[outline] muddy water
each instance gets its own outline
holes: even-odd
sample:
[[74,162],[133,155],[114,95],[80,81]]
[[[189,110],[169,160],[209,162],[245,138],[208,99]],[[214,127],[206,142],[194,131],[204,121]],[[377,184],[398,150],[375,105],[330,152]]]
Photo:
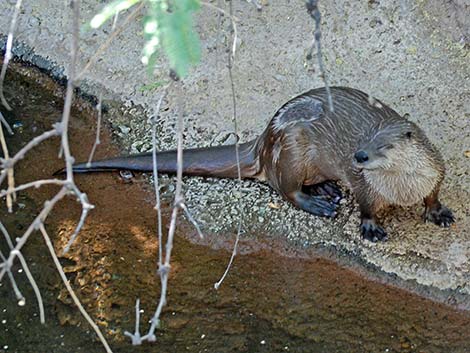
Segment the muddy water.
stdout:
[[[229,257],[229,249],[215,249],[186,240],[194,233],[185,223],[179,225],[174,251],[169,288],[169,296],[157,342],[134,348],[122,334],[123,330],[134,330],[134,299],[141,298],[143,323],[149,319],[159,293],[159,282],[155,270],[157,248],[155,215],[151,202],[153,196],[142,177],[138,177],[131,183],[124,183],[115,173],[89,176],[77,176],[77,183],[95,206],[70,253],[61,258],[68,276],[87,310],[95,318],[116,352],[449,352],[470,352],[470,315],[419,297],[397,288],[370,281],[358,274],[321,257],[300,258],[280,256],[258,244],[244,244],[245,254],[237,256],[234,266],[220,290],[214,291],[213,286],[223,272]],[[9,283],[4,281],[0,288],[0,352],[97,352],[104,351],[71,302],[58,277],[39,234],[35,232],[23,251],[41,290],[46,306],[46,326],[39,325],[37,305],[23,273],[15,274],[27,299],[27,306],[18,307]],[[27,70],[17,66],[9,75],[6,95],[15,108],[16,135],[9,139],[10,148],[16,150],[32,137],[49,128],[61,113],[63,92],[54,83],[31,68]],[[0,211],[2,220],[14,238],[20,236],[41,206],[57,189],[45,187],[21,193],[14,214],[6,214],[4,204]],[[40,145],[19,164],[16,173],[18,183],[48,176],[63,165],[57,157],[59,141],[55,139]],[[95,115],[84,102],[77,102],[73,115],[71,135],[73,153],[78,160],[86,159],[94,139]],[[80,215],[80,206],[72,197],[62,201],[45,223],[58,249],[64,247]],[[96,157],[110,156],[119,153],[111,143],[109,135],[104,135]],[[169,206],[165,205],[164,230],[168,225]],[[2,239],[0,246],[5,253],[6,247]]]

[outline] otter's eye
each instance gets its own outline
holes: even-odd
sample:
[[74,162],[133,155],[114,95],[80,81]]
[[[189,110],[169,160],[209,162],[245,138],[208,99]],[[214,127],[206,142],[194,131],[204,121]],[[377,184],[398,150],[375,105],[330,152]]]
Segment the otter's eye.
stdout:
[[412,135],[412,133],[413,132],[409,131],[405,133],[406,138],[410,139]]

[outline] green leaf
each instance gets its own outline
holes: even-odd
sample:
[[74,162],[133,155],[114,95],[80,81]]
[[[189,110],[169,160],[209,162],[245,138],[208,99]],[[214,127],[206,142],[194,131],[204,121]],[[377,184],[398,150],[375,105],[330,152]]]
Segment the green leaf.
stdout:
[[150,6],[148,14],[144,20],[144,35],[146,42],[144,47],[142,60],[144,64],[153,65],[152,60],[160,44],[168,58],[171,68],[176,71],[179,77],[183,77],[187,75],[190,66],[199,62],[200,58],[200,51],[199,38],[193,27],[192,13],[199,8],[199,0],[176,0],[170,3],[169,8],[166,1],[158,0],[149,0]]
[[91,28],[98,28],[104,24],[105,22],[118,13],[127,9],[133,6],[142,0],[115,0],[109,4],[104,7],[99,13],[94,16],[90,22]]

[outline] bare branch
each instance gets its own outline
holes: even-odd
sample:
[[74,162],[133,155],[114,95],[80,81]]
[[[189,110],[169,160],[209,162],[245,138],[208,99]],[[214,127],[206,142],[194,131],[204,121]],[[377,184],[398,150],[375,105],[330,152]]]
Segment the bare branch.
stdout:
[[307,0],[306,3],[307,11],[312,18],[315,22],[314,39],[310,50],[306,60],[310,60],[312,57],[313,49],[313,45],[316,44],[317,52],[317,57],[321,75],[326,89],[328,99],[329,109],[332,113],[334,110],[334,108],[331,94],[327,79],[326,73],[324,68],[321,47],[321,33],[320,29],[321,21],[321,14],[318,7],[318,0]]
[[[25,299],[18,287],[14,277],[11,271],[11,268],[6,266],[2,268],[2,273],[6,272],[10,281],[17,300],[19,305],[25,303]],[[0,257],[3,263],[3,264],[7,264],[7,260],[1,251],[0,252]],[[1,283],[1,278],[0,281]]]
[[[68,189],[64,186],[53,198],[45,202],[43,208],[39,214],[38,214],[22,236],[16,239],[16,244],[13,250],[17,250],[20,251],[29,238],[29,237],[33,231],[38,229],[39,225],[44,222],[50,212],[56,203],[64,197],[67,193]],[[4,275],[6,270],[11,268],[14,260],[16,256],[15,252],[11,251],[8,258],[6,262],[6,266],[1,269],[0,274],[0,282]]]
[[17,19],[21,8],[22,0],[17,0],[11,22],[7,39],[6,48],[4,59],[2,67],[0,74],[0,99],[2,103],[8,110],[13,110],[9,105],[4,96],[3,87],[7,69],[10,60],[12,56],[12,52],[13,38],[16,27]]
[[140,323],[140,298],[136,300],[135,312],[135,316],[136,320],[135,325],[135,330],[134,334],[131,333],[127,331],[124,332],[124,335],[130,337],[133,345],[137,345],[141,344],[140,327],[139,329]]
[[0,123],[6,128],[9,135],[14,135],[14,133],[11,127],[1,112],[0,113]]
[[30,141],[22,148],[11,158],[7,161],[5,160],[1,162],[3,169],[0,173],[0,186],[7,175],[7,171],[15,165],[20,159],[24,158],[25,154],[34,147],[45,140],[53,136],[59,136],[62,132],[62,123],[56,123],[53,125],[54,129],[47,131],[40,135],[34,138]]
[[[239,145],[239,140],[237,118],[236,99],[235,92],[235,88],[232,69],[233,69],[233,61],[235,56],[236,40],[236,33],[235,29],[234,29],[233,50],[228,56],[228,64],[229,76],[231,87],[233,111],[233,115],[234,131],[236,138],[235,148],[237,165],[238,181],[238,205],[240,216],[238,224],[237,231],[236,239],[230,259],[225,271],[219,281],[214,284],[214,288],[218,289],[224,280],[230,269],[237,252],[240,237],[244,214],[243,213],[243,208],[241,196],[242,192],[241,170],[240,166]],[[232,15],[233,9],[232,1],[229,5],[230,11],[230,15]],[[234,21],[232,21],[232,28],[235,28],[234,25]]]
[[156,146],[156,124],[160,110],[162,102],[167,93],[169,86],[166,86],[161,96],[158,101],[152,122],[152,152],[153,170],[153,174],[155,194],[156,203],[155,207],[157,212],[157,230],[158,234],[159,254],[159,260],[158,265],[161,266],[162,252],[163,233],[162,229],[162,225],[161,204],[159,183],[158,174],[158,168]]
[[192,223],[196,230],[200,238],[203,239],[204,237],[202,232],[199,226],[194,218],[187,207],[185,203],[181,203],[180,206],[185,213],[186,216],[191,223]]
[[0,231],[3,233],[7,243],[11,251],[12,248],[13,250],[13,244],[10,236],[7,230],[4,226],[2,222],[0,220]]
[[[82,211],[81,216],[79,222],[77,226],[69,240],[69,241],[64,249],[63,254],[67,253],[74,242],[78,234],[82,228],[87,217],[89,211],[94,208],[94,205],[88,203],[88,201],[84,201],[86,202],[81,202],[82,204]],[[87,198],[86,194],[82,193],[83,196]]]
[[98,110],[97,128],[95,141],[94,143],[87,162],[87,167],[90,167],[92,159],[93,159],[97,146],[101,143],[100,138],[101,123],[102,115],[102,93],[100,93],[97,106],[96,105],[97,112]]
[[[13,199],[16,199],[16,195],[14,191],[14,178],[14,172],[13,168],[9,168],[8,170],[7,168],[8,182],[8,190],[10,191],[7,195],[6,200],[7,208],[10,213],[12,212]],[[0,143],[3,151],[5,163],[8,164],[9,158],[9,153],[5,138],[3,131],[3,126],[4,125],[0,124]]]
[[[164,263],[162,259],[163,255],[160,250],[159,265],[159,272],[161,283],[160,299],[155,312],[151,320],[151,324],[147,334],[141,337],[139,332],[133,334],[126,332],[126,336],[131,337],[133,345],[141,344],[144,341],[152,342],[156,340],[155,331],[159,324],[161,312],[166,304],[166,298],[168,278],[170,267],[170,261],[176,227],[176,223],[178,212],[183,202],[182,189],[183,154],[183,119],[182,94],[176,94],[178,111],[177,128],[177,176],[174,205],[172,213],[166,246],[165,258]],[[154,151],[154,173],[156,173],[156,154]],[[136,313],[136,322],[140,319]],[[176,86],[181,87],[180,83]],[[162,96],[160,100],[164,97]],[[155,152],[155,144],[154,149]]]
[[13,250],[12,253],[18,257],[24,270],[27,277],[35,293],[35,295],[37,299],[40,315],[40,321],[43,325],[45,323],[45,319],[44,308],[42,297],[39,289],[35,281],[23,256],[21,252],[17,250]]
[[47,179],[43,180],[38,180],[20,185],[11,190],[4,190],[0,191],[0,197],[3,197],[12,193],[12,192],[16,192],[24,190],[32,187],[37,188],[44,185],[51,185],[51,184],[64,186],[68,184],[69,183],[65,180],[53,179]]

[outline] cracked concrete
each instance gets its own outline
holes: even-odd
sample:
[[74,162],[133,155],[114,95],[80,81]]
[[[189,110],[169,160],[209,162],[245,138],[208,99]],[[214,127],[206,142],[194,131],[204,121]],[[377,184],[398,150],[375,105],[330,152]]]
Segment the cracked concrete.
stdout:
[[[373,244],[361,240],[358,230],[358,214],[351,196],[345,201],[338,218],[332,221],[311,216],[290,206],[266,186],[248,181],[243,182],[244,238],[261,240],[286,238],[292,245],[304,247],[332,247],[378,269],[418,284],[442,290],[449,295],[445,302],[470,309],[470,62],[469,35],[470,9],[465,0],[456,0],[444,3],[435,0],[379,1],[356,2],[345,0],[321,1],[324,58],[330,84],[356,87],[370,93],[420,125],[434,144],[440,149],[446,162],[447,174],[441,193],[442,202],[454,210],[457,222],[450,230],[421,222],[422,206],[389,210],[380,218],[391,238],[387,243]],[[253,138],[262,131],[276,109],[290,98],[308,89],[322,85],[316,65],[304,60],[311,41],[312,24],[302,2],[266,1],[260,13],[248,2],[236,2],[234,6],[238,22],[239,40],[234,72],[238,110],[238,121],[243,142]],[[105,115],[127,152],[147,151],[151,146],[150,125],[145,117],[150,115],[161,92],[146,85],[166,79],[165,61],[161,59],[154,77],[149,77],[140,63],[142,40],[140,21],[134,21],[114,41],[80,82],[80,89],[91,96],[103,91],[105,99],[121,101],[136,118],[127,120]],[[222,35],[218,34],[216,13],[204,6],[197,15],[203,55],[201,63],[184,82],[186,147],[215,145],[228,141],[233,130],[231,96],[225,61],[229,21],[222,21]],[[54,76],[63,76],[69,55],[68,33],[70,13],[66,2],[38,0],[24,3],[16,34],[15,55],[51,71]],[[234,181],[196,178],[185,178],[187,204],[205,232],[218,239],[232,238],[239,220]],[[175,91],[171,91],[159,122],[159,148],[166,149],[175,147]],[[112,30],[108,24],[103,29],[82,34],[79,65],[84,66]],[[0,6],[0,31],[6,34],[15,1],[8,0]],[[90,19],[101,5],[94,1],[82,1],[83,22]],[[171,179],[163,177],[167,197],[171,197]],[[143,112],[134,106],[143,106]]]

